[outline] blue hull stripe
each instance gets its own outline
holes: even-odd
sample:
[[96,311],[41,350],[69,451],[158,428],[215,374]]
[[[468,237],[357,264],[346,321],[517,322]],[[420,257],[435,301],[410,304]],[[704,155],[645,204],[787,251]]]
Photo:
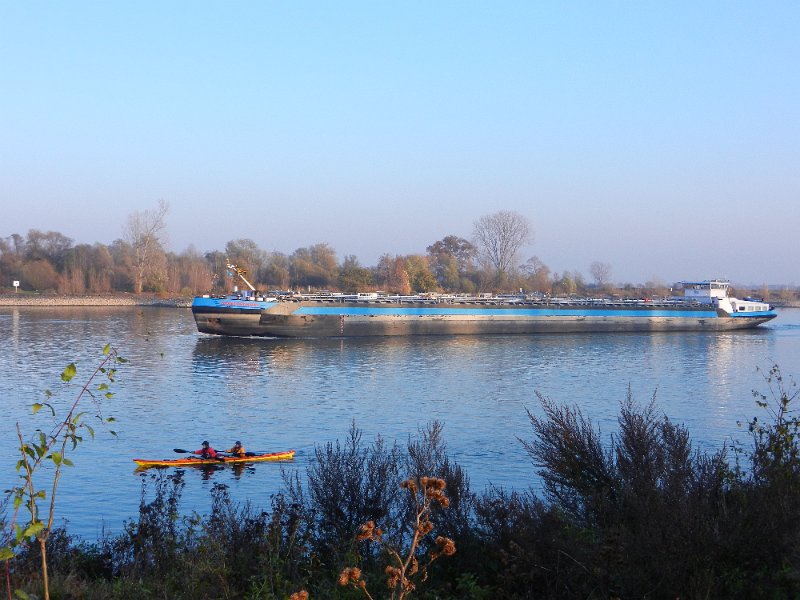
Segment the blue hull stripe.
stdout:
[[[566,317],[642,317],[646,318],[661,317],[686,318],[718,318],[715,310],[703,311],[667,310],[650,309],[636,310],[571,309],[519,308],[500,309],[484,308],[412,308],[346,307],[302,307],[291,314],[298,315],[342,315],[365,316],[464,316],[487,317],[545,317],[549,316]],[[751,313],[747,316],[757,316],[759,313]]]
[[263,310],[267,310],[278,303],[270,302],[217,298],[195,298],[192,305],[192,309],[236,309],[244,311],[253,311],[258,312]]

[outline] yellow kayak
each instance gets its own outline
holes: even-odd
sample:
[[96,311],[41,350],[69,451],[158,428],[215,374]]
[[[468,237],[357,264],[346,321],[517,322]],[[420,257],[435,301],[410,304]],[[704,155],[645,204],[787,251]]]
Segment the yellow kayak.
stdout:
[[154,467],[187,466],[195,466],[244,463],[256,462],[273,461],[292,460],[295,454],[295,450],[261,454],[249,452],[242,457],[234,456],[219,456],[215,458],[203,458],[199,456],[193,456],[184,458],[153,460],[139,459],[133,459],[138,466],[143,468]]

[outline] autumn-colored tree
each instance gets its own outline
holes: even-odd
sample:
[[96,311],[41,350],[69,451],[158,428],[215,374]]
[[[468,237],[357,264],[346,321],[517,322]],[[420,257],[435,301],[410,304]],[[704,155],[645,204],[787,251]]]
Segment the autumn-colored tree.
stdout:
[[24,269],[24,277],[23,282],[32,289],[40,291],[54,291],[58,290],[60,283],[60,276],[51,263],[45,259],[39,259],[25,264]]
[[410,285],[413,292],[421,293],[437,291],[437,282],[435,277],[431,270],[429,261],[427,257],[422,255],[410,255],[405,258],[405,269],[408,275]]
[[116,239],[108,248],[112,258],[113,263],[112,286],[115,291],[133,291],[134,287],[133,279],[134,265],[135,259],[133,249],[129,243],[122,239]]
[[312,246],[297,249],[290,258],[292,279],[299,285],[320,288],[328,288],[337,280],[338,268],[335,251],[332,247],[323,243]]
[[112,283],[114,277],[115,265],[112,255],[108,247],[102,244],[96,243],[92,249],[92,258],[91,263],[88,268],[88,275],[87,282],[88,290],[93,293],[108,293],[113,290]]
[[378,285],[382,286],[387,292],[403,295],[407,295],[411,293],[411,285],[408,273],[405,267],[406,261],[404,257],[395,255],[394,258],[387,253],[380,257],[376,271],[377,273]]
[[201,291],[211,290],[213,281],[213,273],[209,264],[194,247],[190,246],[187,250],[179,255],[168,255],[168,275],[167,292],[188,295]]
[[440,287],[445,290],[450,291],[464,290],[465,281],[469,273],[474,270],[474,261],[477,251],[474,245],[467,240],[454,235],[449,235],[426,248],[432,270]]
[[81,244],[72,248],[68,253],[65,259],[63,271],[59,289],[59,293],[70,294],[81,294],[86,292],[86,273],[90,260],[89,256],[92,247],[87,244]]
[[553,294],[560,295],[564,295],[568,296],[577,293],[577,286],[574,280],[571,276],[569,272],[566,271],[561,274],[554,274],[552,288]]
[[436,279],[441,288],[447,291],[459,291],[461,288],[461,274],[456,257],[446,254],[438,254],[433,259],[434,264],[433,268]]
[[338,284],[340,289],[345,292],[364,292],[373,289],[374,285],[374,278],[371,270],[361,266],[356,256],[349,255],[344,258],[342,265],[339,270]]
[[60,291],[70,294],[95,293],[107,293],[112,291],[111,281],[113,276],[114,261],[107,247],[102,244],[79,244],[68,251],[65,257],[62,273],[62,286]]
[[577,271],[564,271],[559,275],[554,273],[552,289],[554,294],[563,295],[582,295],[587,293],[587,286],[582,274]]

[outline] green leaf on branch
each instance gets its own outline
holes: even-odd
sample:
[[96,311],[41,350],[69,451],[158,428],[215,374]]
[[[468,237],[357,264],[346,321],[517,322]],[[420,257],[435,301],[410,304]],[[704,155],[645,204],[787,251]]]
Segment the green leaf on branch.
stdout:
[[38,521],[31,524],[24,532],[23,537],[27,538],[36,536],[43,530],[44,526],[43,522]]
[[55,416],[55,410],[51,404],[47,403],[35,403],[31,405],[33,415],[35,414],[44,407],[48,408],[52,416]]
[[65,382],[71,381],[75,376],[77,372],[76,364],[70,363],[64,370],[61,375],[61,379]]
[[103,355],[107,355],[109,354],[111,349],[110,344],[106,344],[103,349],[102,351]]
[[53,451],[50,457],[56,465],[60,465],[62,462],[62,456],[60,452],[57,452]]
[[14,553],[10,547],[5,547],[1,549],[0,550],[0,559],[1,561],[5,561],[10,559],[14,557]]

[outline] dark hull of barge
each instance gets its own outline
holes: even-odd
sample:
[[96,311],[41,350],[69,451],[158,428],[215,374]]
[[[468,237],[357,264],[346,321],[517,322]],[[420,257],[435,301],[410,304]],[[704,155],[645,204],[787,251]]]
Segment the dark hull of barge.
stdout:
[[258,336],[288,338],[298,338],[432,335],[521,335],[563,333],[576,333],[724,331],[753,328],[774,318],[774,313],[743,315],[731,315],[712,306],[692,304],[662,306],[641,304],[636,306],[582,305],[563,306],[541,305],[533,307],[510,304],[480,307],[455,304],[401,303],[371,307],[362,303],[339,303],[335,306],[321,302],[277,302],[267,309],[259,311],[193,311],[198,329],[202,333],[232,336]]

